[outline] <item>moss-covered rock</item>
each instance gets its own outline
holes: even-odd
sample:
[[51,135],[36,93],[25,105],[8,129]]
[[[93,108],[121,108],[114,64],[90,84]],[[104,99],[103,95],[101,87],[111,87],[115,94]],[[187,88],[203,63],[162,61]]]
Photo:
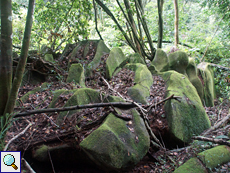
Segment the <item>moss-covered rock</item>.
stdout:
[[117,70],[118,68],[120,69],[122,64],[127,60],[127,59],[124,54],[120,48],[114,48],[112,49],[111,50],[109,56],[106,62],[106,78],[109,79],[113,76],[115,71],[118,72]]
[[230,147],[223,145],[222,146],[218,146],[208,150],[202,152],[198,154],[199,159],[207,166],[205,167],[212,169],[218,166],[230,161]]
[[97,44],[96,52],[94,58],[92,62],[90,62],[86,68],[85,75],[88,77],[92,75],[93,75],[92,71],[97,68],[100,64],[101,60],[102,61],[101,57],[102,59],[103,55],[108,54],[110,53],[110,49],[105,45],[104,41],[100,40],[99,40]]
[[54,63],[55,62],[53,58],[53,55],[51,54],[45,54],[45,56],[43,58],[44,60],[49,62]]
[[103,124],[80,143],[80,147],[86,152],[91,159],[103,169],[107,171],[114,170],[121,170],[129,168],[135,166],[144,156],[147,152],[150,144],[149,136],[142,119],[138,113],[135,109],[130,109],[127,113],[132,115],[133,119],[128,122],[116,117],[111,112],[108,116]]
[[54,108],[58,106],[55,104],[58,104],[59,97],[62,96],[60,97],[66,96],[70,94],[72,94],[77,91],[77,89],[71,90],[60,89],[60,90],[53,91],[53,93],[54,95],[52,100],[48,107],[50,108]]
[[178,51],[174,52],[170,54],[169,54],[168,58],[169,62],[169,68],[170,70],[174,70],[182,74],[187,75],[186,73],[186,69],[187,67],[189,62],[188,57],[186,53],[181,51]]
[[76,64],[72,64],[69,70],[68,76],[67,78],[67,82],[71,82],[74,81],[74,82],[79,84],[80,86],[85,87],[85,82],[84,69],[82,65],[83,64],[78,63]]
[[199,78],[197,74],[197,68],[193,58],[189,58],[189,64],[186,69],[186,72],[188,76],[190,81],[196,89],[198,93],[198,95],[199,95],[202,102],[203,104],[204,99],[203,86],[200,79]]
[[162,78],[166,81],[166,91],[165,98],[172,95],[180,97],[179,101],[175,99],[171,99],[165,102],[164,109],[166,113],[169,129],[170,133],[172,133],[176,140],[183,142],[190,142],[192,135],[198,135],[208,128],[210,127],[210,122],[208,117],[202,104],[198,94],[194,86],[190,82],[187,77],[181,74],[174,71],[163,72]]
[[173,173],[208,173],[208,172],[204,166],[203,166],[201,161],[197,158],[192,158],[190,159],[185,163],[174,171]]
[[160,72],[164,72],[169,70],[169,63],[167,55],[162,49],[157,49],[156,52],[155,56],[152,62],[151,61],[151,65],[155,66],[156,70]]
[[127,62],[130,63],[140,63],[146,65],[145,61],[144,60],[140,55],[139,53],[134,53],[136,54],[132,54],[127,57]]
[[136,84],[128,89],[128,95],[135,101],[139,103],[146,104],[147,102],[147,97],[149,96],[149,92],[150,88],[153,83],[153,80],[151,72],[148,70],[147,66],[139,63],[130,63],[132,64],[128,64],[123,68],[126,68],[134,71],[135,73],[135,77],[134,81]]
[[[76,91],[70,98],[66,103],[64,106],[64,107],[80,105],[83,105],[91,103],[100,103],[105,102],[103,103],[110,102],[115,102],[124,101],[120,98],[115,96],[108,96],[108,97],[93,89],[87,88],[79,88],[81,89],[77,89]],[[67,117],[69,117],[75,113],[79,111],[80,110],[70,110],[72,111],[68,111],[60,112],[57,118],[57,123],[60,124],[63,122],[63,118],[67,115]]]
[[204,94],[205,106],[211,107],[214,106],[215,91],[214,84],[214,76],[213,71],[209,63],[203,62],[199,64],[198,64],[197,68],[198,68],[200,76],[201,76],[203,81],[204,87]]

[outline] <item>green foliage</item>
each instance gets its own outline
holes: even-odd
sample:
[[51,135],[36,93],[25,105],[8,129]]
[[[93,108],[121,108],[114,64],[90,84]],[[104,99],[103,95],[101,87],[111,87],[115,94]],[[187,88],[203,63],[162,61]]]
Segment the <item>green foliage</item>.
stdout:
[[53,0],[49,1],[37,0],[37,3],[35,11],[35,18],[33,27],[33,31],[34,42],[39,44],[48,41],[50,47],[55,48],[63,41],[69,42],[70,43],[74,41],[78,41],[88,36],[88,22],[91,18],[92,14],[91,11],[92,5],[90,1],[86,0],[82,1],[72,0],[65,0],[55,1]]

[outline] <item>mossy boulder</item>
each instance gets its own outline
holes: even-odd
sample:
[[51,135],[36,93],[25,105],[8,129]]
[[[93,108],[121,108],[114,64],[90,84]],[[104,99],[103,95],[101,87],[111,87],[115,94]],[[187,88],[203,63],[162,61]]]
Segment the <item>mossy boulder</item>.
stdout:
[[214,76],[213,71],[209,63],[203,62],[199,64],[198,63],[197,67],[199,71],[199,75],[201,76],[204,87],[204,94],[205,106],[210,107],[214,106],[215,91],[214,84]]
[[110,53],[110,49],[105,45],[104,41],[100,40],[99,40],[97,44],[96,52],[94,58],[92,62],[90,62],[86,68],[85,75],[88,77],[94,74],[91,72],[99,66],[101,61],[103,61],[103,55],[108,54]]
[[196,89],[200,98],[203,104],[204,99],[203,86],[200,79],[199,78],[197,74],[198,74],[197,72],[197,68],[195,62],[193,58],[189,58],[189,63],[186,69],[186,72],[190,81]]
[[[95,103],[110,102],[115,102],[124,101],[120,98],[115,96],[110,96],[106,97],[105,95],[100,93],[100,92],[93,89],[87,88],[79,88],[81,89],[77,89],[76,91],[69,99],[65,104],[64,107],[74,106],[79,105],[83,105],[91,103]],[[80,110],[73,110],[69,111],[66,111],[60,112],[57,118],[57,123],[60,124],[63,122],[63,118],[66,116],[69,117],[73,115],[75,113],[79,111]]]
[[174,52],[170,54],[169,54],[168,58],[169,62],[169,68],[170,70],[174,70],[182,74],[187,75],[186,73],[186,69],[188,65],[189,61],[188,57],[186,53],[181,51],[178,51]]
[[132,54],[127,57],[127,62],[130,63],[140,63],[146,65],[144,58],[141,57],[139,53],[134,53],[136,54]]
[[192,158],[190,159],[185,163],[174,171],[173,173],[208,173],[208,172],[205,167],[206,166],[203,166],[201,161],[197,158]]
[[121,64],[122,66],[127,59],[124,54],[120,48],[114,48],[112,49],[111,50],[109,56],[106,62],[106,77],[107,79],[111,79],[111,78],[115,73],[119,71],[120,68],[121,70]]
[[167,118],[170,133],[174,136],[176,140],[187,143],[190,142],[192,135],[198,135],[208,128],[210,127],[210,122],[208,117],[202,104],[199,96],[194,86],[192,85],[187,77],[175,71],[169,71],[163,73],[162,77],[166,82],[166,92],[165,97],[168,97],[172,95],[180,97],[179,100],[171,99],[165,102],[164,108]]
[[134,167],[146,154],[150,145],[150,141],[149,136],[142,119],[138,113],[135,109],[131,109],[126,111],[127,114],[132,115],[132,120],[129,121],[125,121],[117,117],[111,113],[108,116],[102,125],[97,129],[93,132],[80,143],[80,146],[93,161],[101,168],[107,171],[116,170],[122,170]]
[[51,108],[56,108],[58,105],[57,106],[59,98],[60,97],[64,97],[70,94],[71,94],[71,95],[77,91],[77,89],[72,90],[60,89],[61,90],[57,90],[53,91],[53,95],[54,95],[52,100],[48,107]]
[[148,70],[147,66],[139,63],[130,64],[127,64],[127,65],[123,67],[129,69],[135,72],[135,77],[134,81],[136,84],[128,89],[128,95],[135,101],[139,103],[146,104],[147,102],[146,100],[150,93],[149,92],[150,88],[153,83],[153,80],[151,72]]
[[49,62],[54,63],[55,62],[53,58],[53,55],[51,54],[45,54],[45,56],[43,58],[44,60]]
[[223,145],[221,145],[208,150],[202,152],[198,154],[199,159],[207,166],[205,167],[212,169],[216,167],[225,163],[230,162],[230,147]]
[[67,78],[67,82],[69,82],[69,83],[73,81],[83,87],[85,87],[85,82],[84,69],[82,65],[83,64],[78,63],[76,64],[72,64],[69,70],[68,76]]
[[161,49],[157,49],[156,52],[155,56],[152,62],[151,61],[151,65],[155,66],[155,69],[160,72],[164,72],[169,70],[169,61],[166,53]]

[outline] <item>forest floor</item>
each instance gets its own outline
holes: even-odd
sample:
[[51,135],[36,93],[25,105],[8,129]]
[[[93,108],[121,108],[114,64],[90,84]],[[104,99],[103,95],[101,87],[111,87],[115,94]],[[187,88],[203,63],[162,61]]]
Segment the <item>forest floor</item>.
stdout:
[[[91,122],[97,122],[105,115],[111,112],[111,108],[106,108],[96,108],[84,109],[69,118],[65,118],[64,122],[59,126],[55,123],[58,113],[44,113],[15,118],[12,125],[9,129],[6,136],[5,141],[7,143],[15,136],[22,131],[31,122],[32,126],[23,134],[10,143],[7,150],[12,151],[22,150],[22,158],[25,152],[35,145],[58,139],[65,136],[70,136],[71,140],[76,140],[80,142],[99,126],[99,124],[92,125]],[[164,150],[158,150],[152,146],[150,148],[146,156],[132,169],[125,172],[130,173],[136,172],[143,173],[153,173],[172,172],[178,167],[192,157],[196,156],[198,153],[214,146],[215,144],[211,142],[204,142],[202,141],[192,142],[183,146],[177,146],[167,141],[167,124],[166,117],[163,110],[164,104],[163,102],[159,106],[154,106],[148,115],[150,126],[153,132],[161,142],[164,147]],[[114,93],[108,92],[108,86],[101,77],[105,75],[100,72],[105,72],[105,63],[100,64],[100,71],[95,71],[94,76],[90,78],[86,78],[86,87],[100,90],[100,92],[118,96],[119,92],[124,98],[128,98],[127,91],[128,88],[134,85],[134,74],[131,70],[124,69],[119,72],[108,82],[113,89],[118,91]],[[73,83],[66,83],[52,77],[46,79],[51,85],[42,91],[30,95],[28,101],[15,108],[15,111],[25,112],[24,111],[39,109],[46,109],[52,100],[53,96],[53,91],[60,89],[72,90],[73,89],[80,88],[80,86]],[[216,101],[214,107],[204,107],[210,119],[212,126],[221,120],[228,114],[229,108],[229,103],[225,102],[220,103]],[[165,87],[164,80],[158,76],[153,76],[153,84],[150,91],[149,103],[154,105],[164,99]],[[54,168],[46,172],[64,173],[75,172],[104,172],[95,167],[90,167],[89,165],[76,168],[63,168],[58,170]],[[206,137],[214,138],[218,136],[228,137],[230,133],[230,125],[227,121],[223,126],[207,134]],[[32,85],[28,83],[20,88],[18,97],[19,98],[39,85]],[[61,108],[71,96],[71,94],[60,96],[55,107]],[[226,172],[230,171],[230,162],[212,170],[214,172]],[[88,53],[87,58],[79,58],[79,62],[88,64],[91,61],[94,54],[93,48],[92,46],[92,51]],[[68,55],[60,64],[60,68],[64,68],[66,66],[68,59]],[[22,166],[24,172],[29,172],[28,168],[23,163]],[[76,126],[82,129],[80,132],[76,131]],[[108,55],[105,55],[103,60],[105,61]]]

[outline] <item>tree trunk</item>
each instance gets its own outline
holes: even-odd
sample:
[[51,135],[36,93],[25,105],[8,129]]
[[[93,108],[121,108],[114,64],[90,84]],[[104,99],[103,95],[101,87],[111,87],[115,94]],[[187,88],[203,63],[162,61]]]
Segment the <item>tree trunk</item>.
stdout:
[[0,56],[0,116],[2,116],[4,112],[5,108],[10,92],[12,81],[12,9],[11,0],[1,0],[1,39],[0,43],[1,47]]
[[175,42],[174,44],[177,48],[179,41],[178,26],[179,20],[178,4],[178,1],[176,0],[174,0],[174,4],[175,14],[175,23],[174,28],[175,26],[174,30],[175,34],[174,33]]
[[[26,63],[28,54],[29,45],[31,32],[33,19],[33,15],[35,6],[35,0],[29,0],[28,10],[27,15],[26,24],[25,28],[23,41],[21,53],[19,63],[18,63],[14,79],[11,91],[10,96],[7,103],[4,114],[9,113],[9,114],[13,112],[14,106],[17,98],[18,92],[22,79],[25,68]],[[6,117],[9,119],[12,117]],[[6,122],[8,122],[7,120]]]
[[163,5],[164,1],[162,0],[157,0],[158,10],[159,21],[158,23],[159,27],[158,28],[158,41],[157,48],[162,48],[163,32],[163,16],[162,18],[163,10]]

